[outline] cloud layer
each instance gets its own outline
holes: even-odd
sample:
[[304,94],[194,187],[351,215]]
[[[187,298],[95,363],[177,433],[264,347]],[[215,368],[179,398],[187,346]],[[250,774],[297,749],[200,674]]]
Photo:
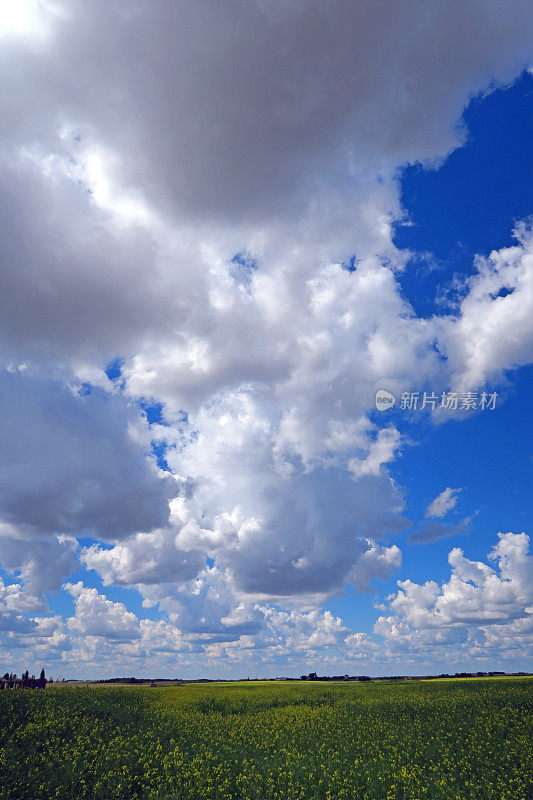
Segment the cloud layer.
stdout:
[[[4,586],[10,645],[24,642],[95,665],[162,654],[161,659],[207,652],[212,659],[265,658],[283,663],[317,648],[328,658],[379,658],[380,641],[350,630],[321,604],[350,587],[366,593],[401,567],[401,553],[392,538],[406,528],[404,492],[388,471],[409,443],[399,428],[372,416],[375,391],[384,386],[396,394],[430,384],[435,391],[479,389],[532,359],[533,238],[525,222],[516,225],[516,245],[490,254],[462,284],[459,308],[429,319],[418,317],[399,289],[398,276],[410,255],[395,248],[391,226],[403,218],[396,172],[406,162],[434,166],[466,138],[460,115],[471,97],[511,81],[529,63],[532,21],[528,3],[436,3],[369,6],[336,0],[325,7],[314,0],[157,3],[48,2],[22,27],[2,30],[0,174],[3,291],[0,295],[0,406],[4,432],[0,459],[0,562],[14,583]],[[133,588],[160,619],[143,619],[105,596],[101,585]],[[401,630],[400,640],[417,642],[400,590],[378,632]],[[74,616],[28,617],[46,611],[45,592],[56,592],[65,581]],[[427,515],[438,520],[454,507],[458,490],[448,488],[432,502]],[[500,565],[507,563],[512,539],[502,539]],[[468,563],[454,555],[455,581]],[[425,540],[446,535],[431,522]],[[446,621],[443,599],[433,617]],[[120,365],[111,378],[104,371],[111,361]],[[83,566],[84,582],[67,579]],[[431,628],[419,613],[421,637]],[[519,615],[500,624],[522,625]]]

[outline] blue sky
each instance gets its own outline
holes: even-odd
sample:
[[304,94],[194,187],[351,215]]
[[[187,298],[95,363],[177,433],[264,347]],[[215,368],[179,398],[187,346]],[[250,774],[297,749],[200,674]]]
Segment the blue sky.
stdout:
[[395,241],[399,247],[413,250],[415,254],[430,253],[433,261],[429,266],[415,256],[402,275],[401,284],[406,296],[419,314],[429,315],[438,310],[435,305],[439,293],[446,289],[455,273],[469,274],[473,271],[475,255],[484,255],[513,243],[512,231],[516,222],[531,216],[531,160],[528,156],[533,127],[531,110],[532,74],[526,71],[510,86],[502,87],[487,96],[480,96],[472,99],[462,116],[466,141],[447,157],[443,164],[433,169],[425,169],[420,165],[409,165],[400,172],[401,198],[408,224],[396,224]]
[[[449,578],[448,551],[453,547],[462,547],[470,559],[484,561],[499,532],[529,530],[532,509],[531,398],[533,394],[533,372],[530,366],[508,371],[506,383],[498,386],[500,397],[495,412],[474,413],[459,422],[453,420],[436,425],[415,415],[409,422],[400,411],[395,418],[408,424],[407,433],[412,441],[391,470],[395,480],[404,487],[411,528],[402,535],[403,566],[400,573],[376,589],[380,598],[394,590],[398,577],[423,582],[430,579],[442,582]],[[492,250],[513,245],[513,225],[531,214],[531,186],[533,179],[533,161],[528,155],[533,123],[531,108],[533,77],[525,72],[513,84],[485,97],[473,99],[462,115],[467,132],[467,141],[436,168],[425,169],[419,165],[406,167],[400,172],[401,198],[410,225],[397,225],[395,240],[398,246],[414,252],[400,280],[403,292],[418,314],[429,315],[440,312],[436,297],[449,286],[456,274],[471,274],[475,254],[487,256]],[[429,544],[407,544],[409,532],[423,526],[426,508],[445,486],[463,487],[456,509],[445,518],[451,522],[475,515],[466,535],[444,538]],[[360,621],[364,617],[369,630],[375,618],[374,598],[350,593],[329,606],[344,619]],[[430,270],[415,254],[431,252],[437,266]]]
[[[391,16],[387,7],[337,0],[326,8],[306,1],[292,8],[243,0],[239,15],[211,0],[189,5],[139,3],[128,18],[114,1],[103,7],[81,1],[66,13],[21,0],[20,10],[0,17],[5,86],[0,169],[4,291],[0,298],[0,671],[29,669],[78,678],[119,674],[230,677],[320,672],[382,674],[531,669],[533,650],[531,520],[531,393],[533,389],[532,72],[533,14],[518,1],[513,11],[476,5],[404,4]],[[412,392],[498,394],[494,410],[406,411],[399,399]],[[374,401],[379,389],[395,394],[395,407],[379,412]]]

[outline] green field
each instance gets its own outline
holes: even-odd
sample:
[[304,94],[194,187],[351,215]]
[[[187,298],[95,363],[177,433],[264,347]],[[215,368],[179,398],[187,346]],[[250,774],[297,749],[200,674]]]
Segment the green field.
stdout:
[[129,800],[136,797],[163,800],[393,800],[529,800],[533,797],[533,678],[429,682],[324,684],[320,683],[253,683],[148,687],[63,687],[41,691],[5,691],[0,693],[0,797],[4,800]]

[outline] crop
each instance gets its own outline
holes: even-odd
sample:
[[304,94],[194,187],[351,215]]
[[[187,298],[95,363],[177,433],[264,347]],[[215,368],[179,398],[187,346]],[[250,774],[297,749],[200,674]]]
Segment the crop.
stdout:
[[5,800],[205,800],[487,800],[533,800],[533,679],[522,678],[460,681],[346,684],[292,683],[252,683],[147,687],[64,687],[37,692],[20,690],[0,692],[0,799]]

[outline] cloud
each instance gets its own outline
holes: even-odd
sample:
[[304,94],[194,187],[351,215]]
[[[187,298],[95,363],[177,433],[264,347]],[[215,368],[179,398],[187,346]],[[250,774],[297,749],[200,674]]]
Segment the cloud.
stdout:
[[262,626],[261,615],[254,601],[239,595],[234,583],[233,576],[217,567],[206,567],[192,582],[177,587],[171,584],[142,588],[146,606],[158,603],[159,607],[167,611],[182,631],[196,643],[229,642],[239,640],[241,636],[258,634]]
[[64,534],[48,537],[36,536],[29,533],[21,533],[13,526],[0,523],[0,561],[5,569],[13,573],[17,573],[24,584],[24,590],[39,597],[46,591],[57,591],[63,582],[78,566],[77,557],[78,543],[75,538]]
[[[279,478],[259,492],[250,486],[247,497],[244,493],[237,511],[239,517],[230,544],[211,551],[218,563],[230,569],[240,590],[262,598],[304,599],[314,595],[316,600],[342,588],[350,578],[351,570],[358,567],[361,557],[372,548],[371,541],[393,531],[400,531],[406,525],[399,512],[402,505],[401,497],[387,478],[368,477],[355,484],[339,470],[315,470],[306,474],[297,474],[291,478]],[[231,494],[223,496],[230,509]],[[382,567],[375,563],[378,574]]]
[[[173,524],[177,527],[176,547],[182,551],[202,551],[231,573],[238,589],[259,599],[280,598],[302,602],[314,595],[316,600],[342,588],[362,555],[387,533],[399,531],[407,524],[401,516],[403,501],[401,493],[386,474],[366,475],[355,481],[346,470],[342,451],[352,445],[340,441],[340,458],[325,457],[322,448],[306,454],[295,452],[297,444],[287,444],[288,430],[284,434],[284,446],[280,447],[280,437],[271,415],[252,391],[220,394],[177,430],[165,428],[161,433],[169,441],[176,435],[176,446],[167,450],[166,457],[171,469],[189,482],[189,495],[173,503]],[[347,438],[359,442],[360,450],[371,445],[364,425],[347,432]],[[307,466],[302,463],[303,454],[310,459]],[[325,436],[331,438],[331,428],[326,427]],[[376,563],[377,575],[383,567]]]
[[[441,585],[431,580],[422,585],[404,579],[382,607],[386,613],[375,624],[375,636],[352,630],[339,616],[315,608],[286,610],[245,598],[237,592],[231,578],[215,567],[206,567],[197,579],[181,586],[167,584],[165,597],[162,584],[144,586],[146,607],[158,603],[168,618],[140,620],[121,603],[112,601],[81,582],[64,587],[75,599],[75,614],[64,623],[59,616],[32,617],[18,611],[3,611],[0,636],[6,657],[55,660],[59,669],[121,673],[152,674],[156,668],[175,675],[210,674],[210,663],[217,674],[279,673],[298,674],[314,669],[332,672],[412,672],[431,665],[447,672],[477,663],[481,666],[505,659],[511,664],[524,663],[533,646],[531,567],[527,535],[499,534],[499,541],[488,556],[490,564],[468,560],[457,547],[450,552],[451,577]],[[20,605],[21,586],[13,585],[0,590],[10,608]]]
[[369,547],[358,560],[350,573],[349,581],[359,592],[371,592],[371,579],[386,580],[392,576],[396,570],[400,569],[402,562],[402,554],[399,548],[395,545],[388,547],[380,546],[370,540]]
[[43,616],[31,616],[47,610],[46,605],[40,598],[29,594],[26,588],[17,583],[7,585],[0,576],[0,642],[4,656],[3,663],[7,666],[14,652],[25,650],[32,657],[44,655],[47,659],[70,648],[71,644],[64,630],[64,623],[59,615]]
[[137,638],[140,634],[138,619],[122,602],[112,602],[94,588],[85,587],[81,580],[75,584],[69,583],[65,584],[65,589],[71,594],[75,601],[75,615],[67,620],[67,624],[70,630],[83,635],[101,637],[118,641],[125,641]]
[[43,609],[43,603],[36,597],[28,594],[23,588],[21,584],[15,583],[5,585],[4,579],[0,577],[0,607],[3,616],[14,612],[20,616],[22,612],[35,611],[39,611]]
[[231,13],[211,0],[204,5],[140,2],[126,13],[119,2],[95,5],[80,1],[55,4],[57,15],[42,10],[52,34],[36,49],[22,33],[4,43],[5,94],[2,101],[5,202],[0,216],[9,269],[9,300],[2,306],[2,331],[11,348],[32,353],[110,353],[132,356],[164,331],[177,339],[183,321],[195,317],[208,298],[205,277],[241,251],[283,262],[290,252],[294,281],[311,252],[321,261],[349,259],[355,250],[376,253],[377,233],[401,214],[392,177],[399,163],[441,159],[465,138],[458,121],[470,96],[513,79],[530,57],[531,20],[527,3],[513,2],[513,13],[502,15],[494,5],[429,4],[422,16],[416,6],[404,6],[392,14],[379,5],[369,8],[339,0],[323,8],[312,0],[292,4],[237,1]]
[[[136,441],[129,428],[129,421],[136,419],[133,411],[118,397],[106,396],[98,392],[83,396],[72,391],[61,382],[3,370],[0,374],[0,412],[3,422],[3,445],[0,454],[0,519],[20,530],[21,540],[30,534],[59,534],[94,535],[104,539],[120,538],[137,530],[151,530],[168,520],[168,500],[176,490],[168,478],[162,479],[143,447]],[[34,555],[40,545],[34,544]]]
[[177,627],[165,620],[151,620],[145,619],[140,621],[141,639],[128,643],[129,652],[140,658],[144,657],[152,660],[161,654],[174,657],[178,654],[189,653],[199,650],[191,645]]
[[[299,202],[329,174],[331,184],[341,169],[357,172],[362,164],[384,165],[442,157],[462,139],[456,123],[469,96],[489,87],[492,80],[506,83],[528,62],[531,26],[527,3],[513,2],[512,13],[502,14],[498,5],[430,4],[422,16],[416,6],[404,5],[393,14],[380,5],[369,8],[338,0],[325,8],[311,0],[294,4],[236,1],[230,10],[211,0],[201,5],[141,2],[126,12],[118,1],[96,6],[79,0],[64,6],[60,3],[47,46],[30,49],[23,40],[8,47],[8,54],[20,68],[11,78],[3,109],[9,134],[20,139],[29,129],[42,133],[48,115],[57,111],[86,138],[114,156],[106,170],[118,183],[145,187],[149,200],[166,211],[211,219],[266,219],[292,213]],[[203,58],[198,59],[198,42],[202,43]]]
[[90,569],[94,569],[101,575],[104,585],[119,584],[125,585],[162,583],[169,582],[180,583],[194,578],[204,565],[205,559],[200,550],[180,550],[176,545],[177,530],[167,529],[148,533],[139,533],[127,540],[108,549],[93,545],[82,550],[81,561]]
[[430,503],[426,511],[426,517],[439,518],[443,517],[451,510],[455,508],[459,493],[464,490],[460,488],[454,489],[447,487],[436,497]]
[[[0,539],[1,562],[34,594],[55,590],[73,568],[78,536],[97,540],[80,552],[85,568],[97,570],[106,585],[138,586],[146,602],[176,616],[151,625],[91,589],[72,584],[77,609],[67,628],[80,645],[68,657],[114,664],[118,647],[126,662],[157,646],[188,658],[193,648],[209,647],[228,660],[259,641],[279,652],[269,620],[286,629],[288,642],[301,642],[298,626],[317,642],[336,641],[344,626],[318,612],[319,603],[350,585],[369,592],[373,578],[389,578],[402,562],[399,548],[381,542],[404,528],[402,491],[387,472],[405,440],[400,429],[371,417],[376,389],[386,384],[396,395],[416,384],[443,389],[480,386],[530,359],[531,238],[524,225],[517,227],[518,243],[478,262],[456,314],[420,319],[402,296],[397,279],[409,256],[393,246],[393,224],[403,218],[396,175],[399,164],[418,162],[433,167],[466,138],[460,116],[471,97],[513,80],[529,59],[533,24],[528,3],[514,1],[505,13],[494,3],[402,5],[392,14],[384,4],[234,1],[97,3],[56,2],[57,15],[43,11],[46,35],[35,37],[35,26],[13,28],[3,35],[0,156],[2,267],[0,317],[0,411],[4,422],[0,466],[0,519],[9,532]],[[160,403],[162,422],[150,424],[139,412],[139,402]],[[103,368],[118,357],[122,366],[118,380],[108,381]],[[154,441],[171,471],[162,476],[151,453]],[[259,610],[279,602],[281,616]],[[352,639],[352,651],[369,642]]]
[[409,543],[427,543],[454,536],[469,534],[469,527],[472,517],[467,517],[457,523],[451,524],[447,524],[440,522],[431,521],[425,525],[422,529],[411,534],[409,537]]
[[370,445],[368,454],[364,460],[352,459],[349,463],[349,468],[356,478],[365,475],[379,475],[381,471],[381,465],[393,461],[400,442],[400,433],[394,428],[382,428],[378,433],[376,441]]
[[523,221],[516,226],[514,231],[517,245],[493,251],[487,259],[477,258],[477,272],[466,281],[466,292],[456,317],[439,321],[438,327],[442,329],[442,340],[448,360],[452,379],[451,384],[459,390],[479,387],[490,380],[497,379],[504,370],[530,363],[533,358],[533,336],[529,320],[533,311],[533,239],[530,221]]
[[266,620],[271,636],[275,637],[277,646],[283,647],[287,652],[296,652],[300,650],[313,651],[341,644],[348,631],[339,617],[335,617],[330,611],[321,612],[314,610],[307,612],[292,611],[291,613],[282,612],[272,609],[265,609]]
[[[450,579],[441,585],[431,580],[421,585],[408,580],[398,581],[399,591],[388,599],[389,616],[380,616],[374,627],[375,632],[399,647],[412,647],[415,652],[419,646],[452,643],[476,647],[486,637],[494,644],[494,637],[500,632],[511,638],[528,630],[532,611],[533,591],[530,579],[533,559],[529,552],[529,537],[525,534],[499,534],[499,541],[489,554],[489,560],[496,564],[496,569],[485,563],[467,559],[460,548],[452,549],[448,558],[451,569]],[[533,642],[527,635],[522,641],[526,647]]]

